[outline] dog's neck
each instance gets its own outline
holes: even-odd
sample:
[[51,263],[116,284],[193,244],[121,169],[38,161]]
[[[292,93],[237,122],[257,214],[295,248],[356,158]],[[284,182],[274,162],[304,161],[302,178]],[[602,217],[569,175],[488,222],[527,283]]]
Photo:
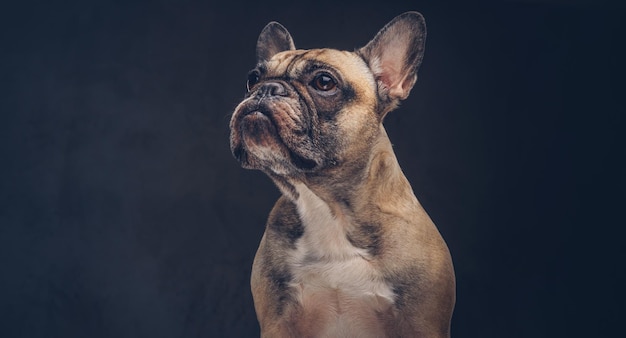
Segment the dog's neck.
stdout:
[[310,174],[300,178],[284,178],[270,175],[285,196],[297,204],[301,197],[296,186],[304,186],[328,206],[333,214],[355,214],[369,207],[376,206],[382,210],[389,209],[384,207],[396,201],[406,201],[417,202],[410,185],[402,172],[392,148],[392,145],[382,124],[380,130],[368,154],[363,154],[360,162],[346,169],[331,170],[322,174]]

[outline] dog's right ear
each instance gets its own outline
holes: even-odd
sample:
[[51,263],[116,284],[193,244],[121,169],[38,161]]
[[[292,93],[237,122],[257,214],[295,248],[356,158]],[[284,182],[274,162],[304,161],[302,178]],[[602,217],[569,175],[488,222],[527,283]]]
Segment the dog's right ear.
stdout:
[[284,26],[277,22],[269,22],[261,32],[257,41],[256,53],[257,55],[257,62],[260,63],[267,61],[277,53],[288,50],[294,50],[295,46],[290,34]]

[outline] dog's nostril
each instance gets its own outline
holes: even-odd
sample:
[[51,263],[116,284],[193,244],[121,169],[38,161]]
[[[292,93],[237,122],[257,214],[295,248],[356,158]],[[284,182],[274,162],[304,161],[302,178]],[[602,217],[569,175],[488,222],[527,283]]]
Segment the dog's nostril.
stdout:
[[285,96],[287,95],[287,91],[284,85],[278,82],[270,82],[263,84],[258,90],[258,94],[264,96]]

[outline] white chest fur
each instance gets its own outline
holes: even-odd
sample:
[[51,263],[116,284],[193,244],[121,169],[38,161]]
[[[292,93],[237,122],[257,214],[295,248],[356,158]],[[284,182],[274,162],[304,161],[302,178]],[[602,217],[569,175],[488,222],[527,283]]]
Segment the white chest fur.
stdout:
[[325,318],[325,335],[331,336],[344,333],[364,332],[375,333],[376,313],[384,311],[394,302],[394,295],[392,289],[372,264],[370,255],[366,250],[355,247],[347,240],[346,231],[352,221],[345,216],[336,217],[332,214],[328,205],[304,185],[298,185],[297,189],[299,196],[297,207],[304,226],[304,233],[296,243],[296,248],[289,259],[294,280],[293,286],[299,291],[298,296],[303,307],[313,309],[316,318]]

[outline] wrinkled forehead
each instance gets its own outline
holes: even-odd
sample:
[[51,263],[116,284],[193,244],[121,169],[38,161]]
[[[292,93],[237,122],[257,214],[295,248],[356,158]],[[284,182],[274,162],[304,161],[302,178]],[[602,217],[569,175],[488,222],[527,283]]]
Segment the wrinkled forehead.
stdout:
[[271,77],[289,77],[296,78],[303,74],[322,68],[326,68],[340,73],[339,75],[350,74],[350,80],[365,84],[369,82],[374,86],[374,81],[371,72],[361,57],[352,52],[329,49],[313,49],[311,50],[292,50],[279,53],[273,56],[266,64],[267,70],[267,75]]

